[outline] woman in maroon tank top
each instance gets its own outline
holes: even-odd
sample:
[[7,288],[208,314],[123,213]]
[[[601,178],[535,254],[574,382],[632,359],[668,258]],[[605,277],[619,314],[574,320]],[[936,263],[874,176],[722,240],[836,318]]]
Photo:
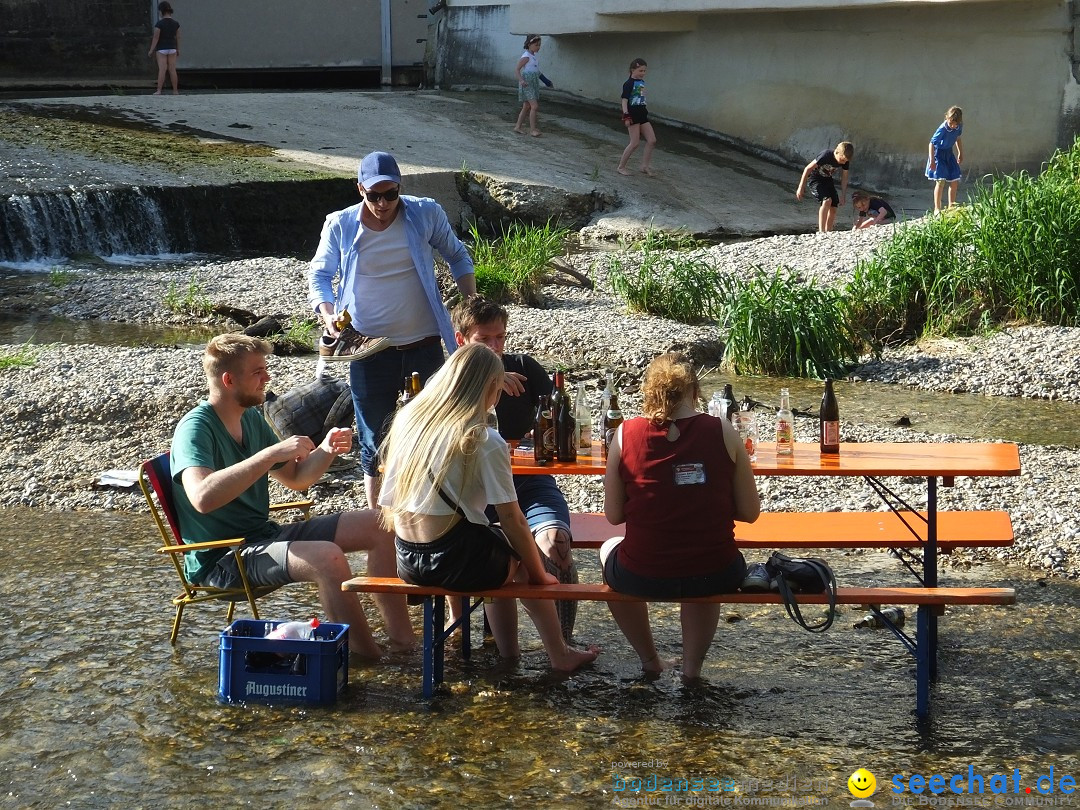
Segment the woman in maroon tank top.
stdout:
[[[690,358],[676,353],[666,353],[654,359],[646,371],[643,386],[645,416],[623,422],[609,448],[605,485],[605,515],[611,524],[625,523],[625,536],[609,539],[600,550],[605,581],[613,590],[656,599],[712,595],[737,590],[745,574],[745,562],[734,541],[734,521],[754,522],[759,515],[759,499],[749,459],[736,431],[727,421],[696,411],[701,389]],[[719,604],[682,603],[681,612],[683,650],[682,673],[687,681],[698,678],[721,613]],[[608,603],[613,617],[639,656],[646,674],[657,674],[666,667],[656,651],[646,603]]]

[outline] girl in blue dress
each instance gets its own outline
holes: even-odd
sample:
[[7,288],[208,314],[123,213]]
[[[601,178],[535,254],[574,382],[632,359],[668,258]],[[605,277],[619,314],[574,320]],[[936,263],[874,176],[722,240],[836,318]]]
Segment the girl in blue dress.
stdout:
[[958,186],[962,173],[960,168],[963,158],[962,137],[962,109],[953,105],[945,112],[945,119],[930,139],[928,159],[925,172],[926,177],[934,181],[934,213],[940,212],[943,186],[948,182],[948,206],[955,205]]

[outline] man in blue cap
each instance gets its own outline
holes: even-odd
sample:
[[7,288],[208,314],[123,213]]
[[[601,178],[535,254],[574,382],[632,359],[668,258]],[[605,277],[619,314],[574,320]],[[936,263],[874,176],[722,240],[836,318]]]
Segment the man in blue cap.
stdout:
[[349,376],[359,436],[361,464],[369,506],[378,502],[379,482],[377,451],[387,421],[394,410],[403,379],[416,371],[424,381],[441,366],[445,353],[456,349],[455,332],[437,286],[433,250],[446,260],[462,297],[476,295],[473,263],[468,251],[454,233],[443,208],[432,199],[401,195],[401,174],[394,156],[378,150],[363,157],[357,174],[362,203],[327,216],[318,247],[309,267],[309,301],[326,328],[320,343],[320,362],[350,361]]

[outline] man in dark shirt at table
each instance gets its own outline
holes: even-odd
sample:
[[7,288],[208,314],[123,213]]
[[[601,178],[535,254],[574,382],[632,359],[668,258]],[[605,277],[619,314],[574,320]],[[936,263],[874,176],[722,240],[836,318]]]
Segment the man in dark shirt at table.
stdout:
[[[480,296],[473,296],[461,302],[453,311],[452,318],[457,344],[484,343],[502,358],[507,380],[503,394],[496,405],[499,433],[508,441],[520,440],[532,430],[539,396],[552,393],[552,381],[543,367],[528,354],[504,354],[508,314],[503,307]],[[514,475],[514,482],[519,504],[529,524],[547,570],[564,583],[579,581],[572,556],[569,507],[553,476],[544,474]],[[558,601],[556,605],[565,639],[571,640],[576,615],[576,601]]]

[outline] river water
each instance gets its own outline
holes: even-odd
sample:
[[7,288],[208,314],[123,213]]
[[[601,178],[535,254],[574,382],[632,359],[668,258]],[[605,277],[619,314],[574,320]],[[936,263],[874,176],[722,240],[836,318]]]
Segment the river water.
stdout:
[[[978,773],[1022,775],[1021,800],[1040,774],[1080,776],[1078,717],[1080,655],[1074,640],[1080,613],[1080,585],[991,564],[943,572],[946,584],[1016,585],[1019,597],[1014,607],[951,608],[941,621],[941,677],[933,692],[931,720],[922,724],[914,716],[913,661],[890,634],[851,629],[861,611],[849,608],[823,637],[801,631],[773,606],[727,608],[704,672],[707,683],[688,688],[670,673],[651,683],[643,680],[633,657],[603,605],[582,604],[577,637],[604,647],[597,664],[567,678],[551,676],[531,627],[523,620],[524,657],[517,663],[500,662],[492,647],[484,647],[468,662],[448,652],[446,687],[430,701],[420,695],[420,654],[401,654],[373,667],[350,669],[349,683],[334,707],[227,705],[217,703],[218,639],[225,611],[215,604],[190,607],[176,647],[168,645],[174,574],[153,552],[157,539],[148,516],[0,510],[0,622],[5,634],[0,671],[0,807],[108,807],[287,806],[411,808],[631,806],[632,801],[681,806],[776,797],[827,799],[832,806],[848,803],[847,776],[862,766],[877,776],[876,807],[891,804],[893,775]],[[903,581],[902,568],[881,553],[830,556],[844,585]],[[302,618],[318,600],[312,591],[300,585],[283,589],[262,602],[264,618]],[[653,611],[662,655],[678,655],[677,614],[667,605]],[[682,793],[647,787],[652,777],[704,781],[702,790]],[[578,551],[583,579],[599,577],[594,552]],[[632,793],[633,778],[644,780],[641,792]]]

